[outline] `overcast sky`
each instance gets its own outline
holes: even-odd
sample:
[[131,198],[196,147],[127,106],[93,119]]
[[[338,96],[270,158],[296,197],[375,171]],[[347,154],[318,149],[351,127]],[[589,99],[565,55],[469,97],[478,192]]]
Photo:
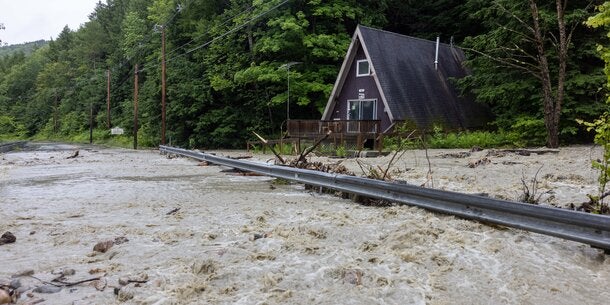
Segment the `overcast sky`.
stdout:
[[[34,41],[42,39],[47,40],[56,38],[66,24],[73,30],[78,29],[80,25],[88,21],[88,16],[93,10],[95,6],[100,0],[0,0],[0,23],[4,23],[5,29],[0,31],[0,39],[2,43],[15,44]],[[102,3],[106,3],[106,0],[102,0]]]

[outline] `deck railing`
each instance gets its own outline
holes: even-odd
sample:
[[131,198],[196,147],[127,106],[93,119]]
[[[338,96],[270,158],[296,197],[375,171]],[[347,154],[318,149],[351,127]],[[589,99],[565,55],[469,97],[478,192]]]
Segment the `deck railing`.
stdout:
[[380,120],[334,120],[330,121],[314,120],[289,120],[287,125],[288,135],[291,137],[308,137],[325,134],[330,130],[333,134],[352,135],[368,135],[372,136],[380,132]]

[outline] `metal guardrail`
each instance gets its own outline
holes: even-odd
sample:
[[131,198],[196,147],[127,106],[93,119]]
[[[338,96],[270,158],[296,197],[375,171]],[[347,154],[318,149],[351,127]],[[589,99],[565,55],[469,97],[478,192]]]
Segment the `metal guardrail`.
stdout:
[[26,141],[18,141],[16,142],[0,143],[0,153],[4,153],[10,151],[11,151],[18,147],[23,147],[28,142]]
[[211,163],[253,172],[303,183],[398,203],[421,207],[433,211],[454,215],[465,218],[516,228],[584,243],[601,249],[610,250],[610,217],[556,208],[518,203],[473,195],[424,188],[406,184],[401,184],[365,178],[295,168],[226,158],[204,153],[166,146],[160,146],[160,152],[180,155]]

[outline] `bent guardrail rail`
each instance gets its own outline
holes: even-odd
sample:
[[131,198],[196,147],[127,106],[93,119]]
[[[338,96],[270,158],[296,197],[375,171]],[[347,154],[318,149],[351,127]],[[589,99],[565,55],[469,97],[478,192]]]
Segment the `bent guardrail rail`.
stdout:
[[455,215],[461,217],[525,230],[579,242],[603,249],[607,252],[610,250],[610,217],[599,215],[550,207],[525,204],[460,193],[425,188],[407,184],[399,184],[390,182],[337,174],[332,174],[316,171],[227,158],[183,149],[165,146],[160,146],[160,152],[180,155],[215,164],[289,180],[388,201],[421,207],[433,211]]

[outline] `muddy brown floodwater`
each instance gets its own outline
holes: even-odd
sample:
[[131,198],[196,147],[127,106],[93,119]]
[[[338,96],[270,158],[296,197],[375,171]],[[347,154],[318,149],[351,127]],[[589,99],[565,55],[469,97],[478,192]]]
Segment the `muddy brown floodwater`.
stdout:
[[[42,299],[47,304],[609,304],[610,260],[599,250],[578,243],[519,230],[490,226],[405,206],[379,208],[362,206],[346,200],[307,191],[300,185],[275,183],[273,178],[232,176],[220,172],[222,168],[214,166],[198,166],[197,162],[182,158],[169,159],[155,151],[138,151],[67,145],[38,143],[25,150],[0,155],[0,233],[11,231],[16,237],[16,243],[0,245],[0,284],[19,279],[23,293],[17,303],[25,304]],[[437,187],[457,189],[460,181],[470,192],[488,191],[470,177],[495,174],[483,171],[474,176],[466,174],[484,168],[468,169],[463,158],[434,158],[438,164],[453,164],[454,170],[434,166]],[[420,183],[423,178],[419,171],[427,166],[421,155],[408,155],[396,165],[403,169],[405,179]],[[63,271],[65,283],[100,277],[100,280],[67,287],[56,293],[33,292],[43,281],[50,282]],[[585,167],[576,164],[584,173],[568,173],[582,177],[580,185],[572,186],[583,197],[581,189],[594,188],[594,180]],[[92,251],[96,243],[108,240],[118,241],[104,253]],[[587,148],[565,148],[577,157],[588,153]],[[563,151],[557,156],[542,156],[549,163],[564,155]],[[570,177],[547,182],[568,184]],[[79,157],[66,160],[78,149]],[[569,198],[557,193],[554,200]],[[442,152],[431,151],[432,156],[439,156]],[[528,166],[527,173],[539,167]]]

